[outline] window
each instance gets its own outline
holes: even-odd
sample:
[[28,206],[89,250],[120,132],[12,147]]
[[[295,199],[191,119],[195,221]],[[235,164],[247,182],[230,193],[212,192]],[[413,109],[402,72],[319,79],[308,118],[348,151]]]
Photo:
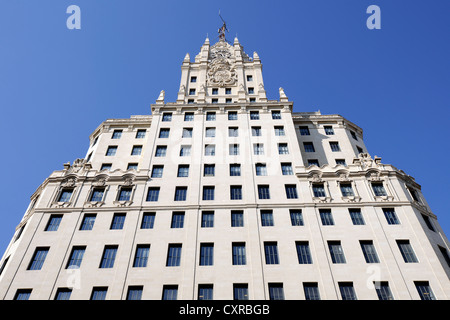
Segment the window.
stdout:
[[195,95],[196,90],[192,88],[190,89],[189,90],[189,95]]
[[168,253],[167,257],[166,266],[171,267],[176,266],[180,266],[180,262],[182,246],[181,244],[169,244],[168,249]]
[[111,170],[112,166],[112,164],[110,163],[106,163],[102,164],[100,171],[101,170]]
[[270,113],[272,114],[272,118],[273,120],[277,120],[281,119],[281,112],[278,110],[274,110]]
[[246,265],[246,250],[245,243],[232,243],[232,264],[235,265]]
[[216,133],[216,128],[206,128],[205,135],[207,137],[215,137]]
[[274,226],[273,214],[272,210],[261,210],[261,225],[264,226]]
[[106,153],[106,156],[115,156],[115,155],[117,151],[117,146],[109,146]]
[[288,146],[287,143],[279,143],[278,146],[278,150],[279,154],[289,154]]
[[242,210],[232,210],[231,213],[231,227],[243,227],[244,225],[244,219],[243,215],[244,215]]
[[341,246],[341,242],[339,241],[328,241],[328,245],[331,258],[333,263],[338,264],[342,264],[346,263],[346,258],[345,260],[344,252]]
[[31,296],[32,289],[18,289],[14,297],[14,300],[29,300],[30,294]]
[[199,265],[202,266],[209,266],[213,265],[214,248],[214,244],[212,243],[201,243],[200,246],[200,258]]
[[299,264],[312,264],[312,260],[310,251],[309,247],[309,243],[306,241],[297,241],[296,244],[297,253]]
[[256,175],[259,176],[267,176],[267,171],[266,164],[261,163],[257,163],[256,165],[255,163]]
[[152,229],[154,225],[155,217],[156,214],[153,212],[147,212],[143,214],[143,216],[141,224],[141,229]]
[[154,165],[152,169],[151,177],[154,178],[162,178],[163,174],[164,165]]
[[258,195],[259,199],[270,199],[270,194],[269,185],[258,185]]
[[118,201],[130,201],[132,192],[132,187],[120,187],[119,195],[118,197]]
[[178,177],[188,177],[189,175],[189,165],[186,164],[182,164],[178,166],[177,178]]
[[436,300],[436,299],[432,291],[428,281],[415,281],[414,283],[421,299],[422,300]]
[[285,185],[285,190],[287,199],[297,199],[298,197],[298,195],[296,185]]
[[275,126],[274,128],[275,132],[275,136],[285,136],[285,133],[284,126]]
[[205,164],[204,167],[204,176],[214,176],[215,174],[215,164]]
[[257,127],[253,126],[254,127],[251,127],[252,132],[252,136],[260,136],[262,135],[261,131],[261,127]]
[[315,150],[314,146],[312,142],[303,142],[305,152],[315,152]]
[[248,90],[248,94],[254,94],[255,92],[254,93],[254,88],[253,87],[249,87]]
[[358,154],[363,153],[363,149],[358,146],[356,146],[358,153]]
[[91,194],[90,201],[98,202],[103,200],[104,192],[105,192],[105,188],[101,187],[98,187],[93,189]]
[[394,300],[392,293],[389,287],[388,282],[374,282],[375,287],[377,295],[380,301],[381,300]]
[[127,296],[126,300],[141,300],[142,298],[143,286],[130,286],[128,287]]
[[194,121],[194,113],[192,112],[185,112],[184,119],[184,121]]
[[216,112],[207,112],[206,115],[206,121],[215,121],[216,119]]
[[229,95],[230,94],[232,93],[231,88],[225,88],[225,94]]
[[214,200],[214,195],[215,187],[213,186],[203,186],[203,200]]
[[326,226],[329,225],[334,225],[334,222],[333,217],[331,211],[331,209],[319,209],[320,218],[321,218],[322,225]]
[[215,154],[215,145],[205,145],[205,156],[214,156]]
[[55,300],[69,300],[72,292],[72,289],[68,288],[58,288],[55,296]]
[[299,127],[300,133],[300,135],[304,136],[306,135],[310,135],[310,132],[308,127],[306,126],[301,126]]
[[57,231],[58,229],[63,216],[64,215],[51,215],[46,226],[45,231]]
[[343,300],[357,300],[356,294],[352,282],[340,282],[338,283],[342,299]]
[[365,259],[367,263],[379,263],[379,261],[375,248],[373,244],[373,241],[369,240],[365,240],[367,241],[360,241],[360,243],[363,253]]
[[60,195],[58,199],[58,202],[69,202],[71,198],[73,192],[73,188],[63,188],[60,193]]
[[202,216],[201,227],[204,228],[210,228],[214,227],[214,211],[204,211],[203,213],[202,211]]
[[230,164],[229,166],[230,172],[230,176],[240,176],[241,174],[241,168],[240,164]]
[[336,159],[335,162],[336,160],[336,165],[341,165],[346,166],[346,162],[345,159]]
[[148,190],[146,201],[150,201],[153,202],[158,201],[160,189],[160,187],[149,187]]
[[387,194],[384,187],[382,182],[372,182],[371,184],[374,192],[375,196],[387,196]]
[[183,228],[184,226],[184,221],[185,213],[183,212],[173,212],[172,216],[171,227],[172,228]]
[[319,161],[316,159],[308,159],[307,162],[308,162],[308,166],[313,166],[311,165],[319,166]]
[[124,224],[126,216],[125,214],[121,213],[115,213],[110,227],[111,230],[119,230],[123,229]]
[[400,223],[395,212],[395,209],[393,208],[383,208],[382,210],[389,225],[395,225],[400,224]]
[[178,286],[176,285],[164,285],[163,288],[163,293],[162,300],[177,300]]
[[218,95],[218,88],[212,88],[212,95]]
[[238,115],[236,111],[229,111],[228,114],[228,120],[236,120],[238,119]]
[[409,240],[398,240],[396,241],[405,263],[417,263],[418,261],[416,256],[410,244]]
[[227,103],[232,103],[232,99],[230,98],[226,98],[225,101]]
[[90,300],[106,300],[107,289],[109,289],[106,287],[94,287],[91,294]]
[[304,224],[303,220],[302,213],[301,209],[291,209],[290,212],[291,225],[294,226],[303,226]]
[[167,150],[167,146],[157,146],[156,148],[155,157],[165,157],[166,155]]
[[139,139],[145,138],[146,133],[146,129],[138,129],[136,135],[137,136],[134,138]]
[[439,249],[442,255],[448,266],[449,268],[450,266],[450,257],[446,248],[442,247],[438,245],[438,249]]
[[170,128],[162,128],[160,129],[159,138],[169,138],[170,130]]
[[122,130],[114,130],[112,135],[112,139],[120,139],[122,134]]
[[267,265],[268,264],[279,264],[278,251],[277,246],[277,242],[264,242],[265,260]]
[[218,99],[217,98],[213,98],[212,100],[211,98],[211,101],[213,104],[217,104],[218,103]]
[[241,200],[242,198],[242,186],[230,186],[230,199],[233,200]]
[[187,187],[176,187],[175,192],[174,201],[184,201],[186,200],[187,192]]
[[324,185],[323,183],[314,183],[312,186],[314,197],[326,197],[326,195]]
[[270,300],[283,300],[285,299],[284,296],[283,284],[281,283],[270,283],[268,284],[269,292],[269,296]]
[[325,134],[328,135],[334,135],[334,131],[332,126],[324,126]]
[[142,244],[136,246],[136,251],[134,260],[133,265],[133,267],[145,267],[147,266],[149,254],[150,246],[149,244]]
[[341,151],[340,147],[338,142],[329,142],[331,150],[333,151],[331,152],[337,152]]
[[253,81],[253,79],[252,75],[247,75],[247,77],[246,77],[248,82]]
[[239,155],[239,144],[230,144],[229,147],[229,155]]
[[182,134],[182,138],[192,138],[193,130],[193,128],[183,128]]
[[360,209],[348,209],[353,225],[365,225],[365,222]]
[[305,296],[305,300],[320,300],[320,296],[317,283],[303,283],[303,285]]
[[254,155],[264,155],[264,144],[261,143],[257,143],[253,145],[254,153]]
[[351,135],[353,139],[357,141],[358,140],[355,132],[350,130]]
[[180,152],[179,154],[181,157],[186,156],[190,156],[191,154],[191,146],[189,145],[182,145],[180,148]]
[[[257,120],[261,119],[259,117],[259,111],[250,111],[250,120]],[[249,90],[250,92],[250,87]]]
[[408,191],[410,192],[411,196],[412,197],[414,201],[419,201],[419,198],[416,190],[411,187],[407,187]]
[[198,287],[198,300],[213,300],[213,285],[211,284],[199,284]]
[[76,269],[80,268],[84,253],[85,253],[86,247],[87,246],[74,246],[72,249],[69,260],[66,266],[66,269]]
[[96,216],[96,214],[85,214],[83,218],[82,223],[80,227],[80,230],[92,230],[95,222]]
[[172,113],[168,113],[167,112],[163,113],[162,121],[165,122],[170,122],[172,119]]
[[233,284],[233,299],[236,300],[249,300],[248,288],[248,284]]
[[109,245],[105,246],[100,265],[100,268],[113,268],[115,260],[116,254],[117,254],[118,246],[116,245]]
[[27,269],[28,270],[41,270],[42,267],[46,257],[49,251],[49,247],[40,247],[36,248],[31,261]]
[[283,176],[284,175],[293,175],[293,173],[292,164],[290,163],[281,163],[281,168]]
[[340,189],[343,197],[354,196],[354,194],[351,183],[340,183]]
[[231,137],[238,137],[238,127],[229,127],[228,130],[228,136]]

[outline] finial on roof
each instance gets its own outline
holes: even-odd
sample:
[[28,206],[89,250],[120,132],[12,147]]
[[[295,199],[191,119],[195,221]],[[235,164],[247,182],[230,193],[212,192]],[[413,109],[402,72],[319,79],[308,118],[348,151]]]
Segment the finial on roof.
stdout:
[[226,41],[225,36],[225,31],[228,32],[229,32],[226,26],[226,22],[224,20],[221,16],[220,13],[220,9],[219,11],[219,16],[221,19],[223,23],[222,27],[218,29],[219,36],[219,40],[222,41]]
[[190,57],[189,53],[187,53],[184,59],[184,61],[190,61]]

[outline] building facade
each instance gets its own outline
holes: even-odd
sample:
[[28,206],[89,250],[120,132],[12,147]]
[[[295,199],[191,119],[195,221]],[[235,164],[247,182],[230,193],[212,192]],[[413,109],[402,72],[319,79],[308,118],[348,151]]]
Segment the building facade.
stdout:
[[85,158],[66,164],[47,178],[31,197],[31,202],[0,262],[0,299],[20,299],[324,299],[450,299],[450,271],[449,242],[412,177],[367,152],[361,128],[339,115],[323,115],[319,112],[293,112],[293,104],[280,87],[278,100],[267,100],[260,58],[256,52],[249,58],[236,37],[231,45],[223,36],[212,46],[207,38],[193,62],[188,53],[182,62],[180,86],[176,102],[166,102],[163,90],[151,108],[151,115],[106,120],[90,136],[90,144]]

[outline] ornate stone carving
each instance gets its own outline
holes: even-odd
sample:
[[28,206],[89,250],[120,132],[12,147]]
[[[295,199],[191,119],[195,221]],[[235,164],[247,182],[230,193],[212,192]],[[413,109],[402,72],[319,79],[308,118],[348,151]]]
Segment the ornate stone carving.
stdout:
[[237,81],[237,73],[234,64],[232,60],[233,56],[232,51],[232,47],[223,41],[220,41],[210,48],[210,61],[207,72],[207,81],[208,85],[221,87],[235,84]]
[[76,182],[76,178],[75,177],[71,177],[66,179],[60,184],[64,187],[74,187]]

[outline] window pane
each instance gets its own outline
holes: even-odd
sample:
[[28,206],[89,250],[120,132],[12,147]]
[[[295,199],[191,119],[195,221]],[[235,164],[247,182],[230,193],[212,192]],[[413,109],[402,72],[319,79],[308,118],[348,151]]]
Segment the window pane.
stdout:
[[117,251],[118,250],[118,246],[105,246],[100,266],[100,268],[113,268]]
[[172,228],[183,228],[184,224],[184,220],[185,214],[184,212],[173,212],[172,216],[171,227]]
[[231,211],[231,226],[234,227],[243,227],[244,225],[243,215],[243,211]]
[[296,246],[299,264],[312,264],[312,260],[308,242],[302,242],[296,242]]
[[213,264],[214,244],[210,243],[202,243],[204,244],[200,244],[200,260],[199,265],[202,266],[208,266],[213,265]]
[[291,225],[294,226],[303,226],[304,224],[301,210],[290,210]]
[[155,217],[155,213],[144,213],[143,218],[142,217],[141,229],[152,229],[154,225]]
[[330,225],[334,225],[334,222],[333,217],[331,211],[331,209],[319,209],[319,213],[321,218],[322,224],[322,225],[326,226]]
[[275,242],[265,242],[264,244],[265,256],[266,264],[279,264],[278,253],[277,247],[277,243]]
[[394,209],[392,208],[383,208],[383,211],[386,219],[388,223],[388,224],[393,225],[400,224],[399,220],[398,219]]
[[230,186],[230,199],[233,200],[241,200],[242,198],[242,187],[240,186]]
[[92,291],[91,298],[91,300],[106,300],[107,288],[108,287],[94,287]]
[[296,185],[285,185],[285,188],[287,199],[297,199],[298,197]]
[[363,254],[367,263],[379,263],[379,260],[374,246],[372,241],[360,241],[361,249],[362,247]]
[[95,222],[96,216],[95,214],[85,214],[84,218],[83,219],[82,226],[81,224],[80,230],[92,230]]
[[142,296],[143,288],[142,286],[130,286],[128,289],[127,296],[127,300],[141,300]]
[[306,300],[320,300],[320,297],[317,283],[304,283],[303,285],[304,289],[305,297]]
[[184,201],[186,200],[187,192],[187,187],[176,187],[174,200],[177,201]]
[[246,265],[246,252],[245,243],[233,243],[232,246],[232,261],[233,265]]
[[199,283],[198,292],[198,300],[213,300],[213,285],[200,285]]
[[353,287],[353,283],[349,282],[350,283],[344,282],[340,282],[342,283],[339,283],[340,292],[341,294],[342,300],[357,300],[356,295],[356,294]]
[[285,299],[284,296],[283,284],[281,283],[269,283],[269,296],[270,300],[283,300]]
[[160,188],[158,187],[149,187],[146,201],[158,201]]
[[326,195],[325,191],[324,184],[314,184],[312,185],[314,197],[326,197]]
[[166,266],[178,266],[180,265],[180,261],[181,255],[182,245],[180,244],[169,244],[167,257]]
[[330,253],[331,258],[333,263],[346,263],[345,257],[344,254],[340,241],[328,241],[328,245]]
[[418,261],[416,256],[410,244],[409,240],[397,240],[397,243],[404,260],[407,263],[417,263]]
[[92,192],[90,201],[101,201],[103,200],[104,190],[106,189],[102,188],[94,188]]
[[212,211],[208,211],[206,212],[202,212],[202,218],[201,227],[204,228],[210,228],[214,227],[214,212]]
[[73,247],[69,260],[67,264],[66,269],[79,268],[80,268],[83,257],[86,247],[84,246],[82,247]]
[[271,210],[261,210],[261,225],[264,226],[274,226],[273,213]]
[[61,215],[51,215],[48,223],[46,227],[45,231],[57,231],[58,229],[63,216]]
[[72,289],[66,288],[58,288],[55,298],[55,300],[69,300],[72,292]]
[[270,193],[269,186],[267,185],[258,185],[258,195],[259,199],[270,199]]
[[417,290],[422,301],[423,300],[436,300],[436,299],[432,291],[428,281],[417,281],[415,282],[416,288]]
[[236,300],[249,300],[248,289],[248,285],[246,284],[233,284],[233,299]]
[[365,225],[365,221],[364,220],[360,209],[349,209],[350,216],[353,224],[356,225]]
[[116,230],[123,229],[124,224],[126,215],[124,214],[114,214],[114,215],[110,229],[112,230]]
[[134,267],[146,267],[147,265],[149,255],[150,245],[138,245],[136,248],[136,252],[134,261],[133,266]]
[[49,250],[49,248],[36,248],[36,249],[31,262],[28,268],[28,270],[41,270],[42,267]]

